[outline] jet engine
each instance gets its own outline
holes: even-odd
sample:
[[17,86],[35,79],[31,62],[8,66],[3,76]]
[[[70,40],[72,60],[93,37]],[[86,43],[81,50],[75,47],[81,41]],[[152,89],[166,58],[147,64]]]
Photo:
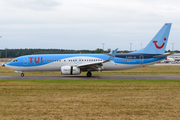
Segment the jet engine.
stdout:
[[72,66],[62,66],[61,69],[61,74],[64,75],[79,75],[81,73],[80,68],[79,68]]

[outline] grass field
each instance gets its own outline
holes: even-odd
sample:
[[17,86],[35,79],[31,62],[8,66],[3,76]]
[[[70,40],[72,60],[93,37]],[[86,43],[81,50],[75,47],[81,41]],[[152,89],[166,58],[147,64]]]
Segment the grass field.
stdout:
[[[0,119],[7,120],[13,119],[16,120],[41,120],[39,119],[48,120],[56,119],[59,120],[113,120],[135,120],[143,120],[147,119],[154,120],[167,120],[172,119],[176,120],[180,118],[180,81],[178,80],[0,80]],[[93,75],[180,75],[180,66],[175,66],[155,67],[150,66],[130,70],[118,71],[94,72],[93,71]],[[26,75],[58,75],[62,74],[58,71],[54,72],[25,72]],[[18,75],[20,74],[13,71],[4,67],[0,67],[0,75]],[[86,72],[83,72],[82,75],[86,75]]]
[[54,119],[63,120],[121,120],[135,120],[133,119],[142,120],[148,119],[155,120],[167,120],[172,119],[176,120],[180,118],[180,81],[176,80],[125,80],[59,80],[22,80],[24,81],[16,80],[0,80],[0,119],[31,120],[41,120],[39,119],[50,120]]
[[[147,66],[148,67],[143,67],[134,69],[119,71],[110,71],[96,72],[92,72],[93,75],[180,75],[180,66],[165,66],[161,67]],[[61,72],[59,71],[46,71],[46,72],[44,71],[43,73],[39,72],[25,72],[25,75],[61,75]],[[9,69],[5,67],[0,67],[0,75],[19,75],[19,73],[15,73],[14,71]],[[86,75],[86,72],[82,72],[81,75]]]

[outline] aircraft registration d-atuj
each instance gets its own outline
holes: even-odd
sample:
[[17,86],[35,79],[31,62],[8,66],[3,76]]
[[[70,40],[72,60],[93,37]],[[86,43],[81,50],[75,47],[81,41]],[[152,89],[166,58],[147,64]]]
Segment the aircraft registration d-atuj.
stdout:
[[87,71],[87,77],[91,77],[92,75],[91,71],[116,70],[120,70],[131,69],[149,65],[153,64],[158,61],[160,61],[164,59],[166,59],[169,54],[165,54],[165,50],[167,43],[172,23],[165,23],[163,27],[160,30],[145,48],[126,54],[116,54],[118,49],[116,49],[108,54],[47,54],[27,55],[18,57],[14,59],[10,62],[4,65],[8,68],[13,70],[18,73],[21,73],[21,77],[23,77],[25,71],[61,71],[62,76],[63,75],[78,75],[83,71]]

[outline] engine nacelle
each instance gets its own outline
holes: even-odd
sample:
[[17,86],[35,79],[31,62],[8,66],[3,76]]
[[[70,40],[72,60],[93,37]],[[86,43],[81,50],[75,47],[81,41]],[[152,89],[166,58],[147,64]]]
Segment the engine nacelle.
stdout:
[[79,68],[72,66],[62,66],[61,69],[61,74],[64,75],[79,75],[81,73],[80,68]]

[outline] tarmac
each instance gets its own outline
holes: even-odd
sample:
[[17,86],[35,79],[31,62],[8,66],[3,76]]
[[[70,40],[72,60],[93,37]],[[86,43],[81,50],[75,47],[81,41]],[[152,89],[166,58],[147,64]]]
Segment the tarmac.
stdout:
[[84,75],[85,76],[81,75],[76,75],[78,76],[72,75],[73,76],[69,75],[68,76],[64,75],[26,75],[23,77],[22,77],[19,75],[0,75],[0,80],[45,80],[49,79],[54,80],[54,79],[61,80],[180,80],[180,75],[95,75],[91,77],[88,77]]
[[[92,77],[88,77],[85,75],[26,75],[23,77],[22,77],[19,75],[0,75],[0,80],[44,80],[49,79],[68,80],[180,80],[180,75],[92,75]],[[158,67],[169,66],[180,66],[180,64],[172,64],[168,63],[168,64],[161,63],[159,64],[155,64],[150,66]]]

